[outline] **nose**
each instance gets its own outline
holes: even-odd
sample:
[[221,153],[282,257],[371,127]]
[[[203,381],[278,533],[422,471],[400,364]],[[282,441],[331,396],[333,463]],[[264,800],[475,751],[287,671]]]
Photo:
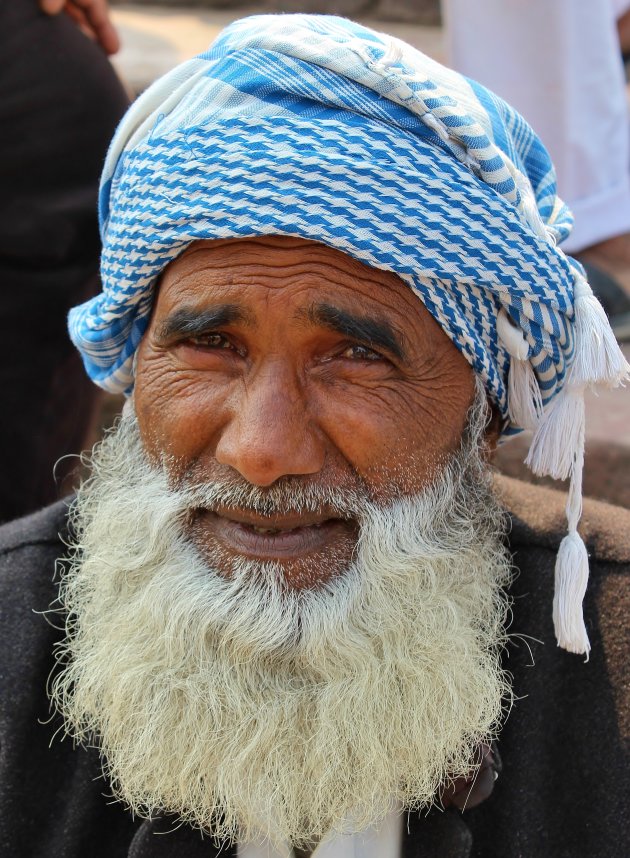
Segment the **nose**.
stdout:
[[258,371],[253,378],[243,381],[240,392],[232,402],[228,421],[224,425],[215,450],[216,461],[236,469],[251,485],[268,486],[283,476],[314,474],[322,469],[325,453],[324,442],[309,414],[303,391],[299,382],[289,370],[276,363]]

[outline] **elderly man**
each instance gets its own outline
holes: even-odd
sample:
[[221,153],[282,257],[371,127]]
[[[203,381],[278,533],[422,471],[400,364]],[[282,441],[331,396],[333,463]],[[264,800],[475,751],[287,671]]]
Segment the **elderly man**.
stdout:
[[[553,170],[539,141],[519,116],[492,94],[398,42],[342,19],[310,16],[246,18],[227,29],[207,53],[173,71],[137,100],[116,134],[105,166],[101,194],[103,294],[71,312],[70,331],[92,379],[129,397],[120,423],[93,454],[91,475],[69,510],[60,504],[3,530],[3,648],[1,842],[7,856],[200,856],[354,858],[620,855],[630,843],[627,803],[628,675],[623,612],[629,606],[628,516],[611,508],[589,504],[582,529],[597,574],[581,615],[589,560],[580,534],[585,387],[620,384],[629,369],[579,268],[556,247],[570,229],[570,214],[555,195]],[[529,461],[534,471],[569,478],[568,535],[558,537],[560,502],[552,491],[504,486],[497,497],[485,459],[500,435],[534,429]],[[46,678],[55,709],[47,719]]]

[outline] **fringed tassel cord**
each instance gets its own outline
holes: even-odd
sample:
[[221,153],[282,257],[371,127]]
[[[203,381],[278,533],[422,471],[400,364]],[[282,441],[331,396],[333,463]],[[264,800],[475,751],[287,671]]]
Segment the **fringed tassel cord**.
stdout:
[[511,358],[508,380],[508,411],[512,423],[522,428],[532,428],[534,433],[526,463],[535,474],[561,480],[571,477],[566,511],[569,530],[560,545],[556,562],[553,610],[553,622],[558,645],[571,653],[589,655],[590,645],[584,621],[582,605],[588,581],[589,571],[587,548],[577,530],[582,510],[582,478],[584,461],[585,417],[584,396],[586,388],[601,385],[612,387],[622,384],[630,375],[630,367],[616,341],[602,307],[582,275],[575,270],[573,303],[574,353],[563,388],[543,410],[540,389],[530,359],[530,349],[524,335],[512,321],[504,308],[499,311],[497,322],[499,338]]
[[584,393],[586,388],[600,385],[616,387],[629,377],[630,367],[616,341],[604,312],[585,279],[576,271],[574,297],[574,333],[575,351],[564,388],[545,409],[533,438],[526,462],[534,473],[560,479],[571,478],[567,507],[568,532],[561,543],[556,561],[553,621],[558,645],[570,652],[589,656],[590,646],[584,621],[582,604],[588,581],[589,571],[587,550],[577,529],[582,509],[582,484],[585,426]]
[[501,308],[497,320],[497,328],[500,339],[511,359],[508,377],[508,411],[511,423],[524,429],[535,429],[540,419],[543,409],[541,392],[532,366],[529,360],[530,348],[522,332],[510,319],[506,311]]
[[584,277],[576,271],[574,293],[574,318],[575,354],[570,370],[568,382],[570,386],[597,385],[602,384],[609,387],[616,387],[629,378],[630,368],[615,338],[605,313]]
[[590,648],[583,617],[582,604],[589,576],[588,554],[583,541],[577,530],[582,508],[582,479],[584,455],[585,414],[584,405],[584,388],[566,387],[549,405],[534,436],[526,462],[535,474],[549,475],[556,479],[571,478],[566,510],[568,525],[568,532],[561,542],[556,560],[553,611],[554,628],[558,645],[569,652],[588,655]]
[[568,478],[572,473],[581,437],[583,440],[585,419],[584,398],[584,387],[574,388],[566,386],[547,406],[532,440],[525,464],[538,476],[550,476],[554,479],[563,480]]
[[589,579],[589,566],[587,549],[577,530],[582,510],[582,477],[584,457],[584,424],[582,420],[582,431],[575,454],[566,509],[568,525],[568,532],[561,542],[556,560],[553,608],[553,623],[558,646],[572,653],[589,655],[590,645],[583,617],[583,601]]
[[574,297],[574,333],[575,351],[564,388],[546,407],[531,444],[526,463],[534,473],[540,476],[549,475],[555,479],[566,479],[573,471],[579,445],[583,443],[584,421],[584,392],[586,387],[595,387],[602,385],[613,387],[620,385],[628,378],[630,367],[615,339],[604,311],[584,278],[576,273]]

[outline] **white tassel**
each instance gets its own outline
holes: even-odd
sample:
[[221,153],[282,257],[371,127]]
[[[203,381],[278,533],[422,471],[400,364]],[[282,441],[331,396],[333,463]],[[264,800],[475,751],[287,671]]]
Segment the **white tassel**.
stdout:
[[604,384],[609,387],[617,387],[630,377],[630,365],[626,360],[616,340],[605,313],[584,277],[575,273],[574,306],[575,355],[570,369],[568,383],[573,386]]
[[521,428],[534,430],[537,426],[543,411],[542,397],[534,371],[529,360],[519,360],[512,357],[508,378],[508,411],[512,423]]
[[553,623],[558,646],[572,653],[589,655],[590,645],[584,622],[582,605],[587,586],[589,574],[588,555],[583,541],[577,531],[571,531],[563,538],[557,555],[555,571],[555,587],[553,605]]
[[601,384],[613,387],[623,383],[630,375],[630,368],[615,339],[603,309],[582,276],[576,273],[574,296],[574,334],[575,352],[563,388],[545,409],[534,435],[526,461],[533,472],[541,476],[548,475],[556,479],[571,478],[567,507],[568,533],[561,542],[556,560],[553,620],[558,645],[571,653],[589,655],[590,645],[583,617],[583,601],[589,578],[588,553],[577,529],[582,509],[582,481],[585,425],[584,388]]
[[511,357],[508,379],[508,411],[511,422],[516,426],[525,429],[535,429],[542,414],[543,408],[542,397],[534,371],[529,360],[530,348],[522,332],[510,319],[506,311],[502,307],[497,318],[497,329],[501,342]]
[[564,480],[571,474],[579,448],[580,437],[583,436],[585,419],[584,402],[584,389],[566,386],[546,407],[533,438],[525,463],[538,476],[548,475],[555,479]]
[[555,585],[553,607],[553,620],[556,637],[559,646],[567,651],[578,654],[585,654],[588,660],[590,645],[584,621],[582,605],[588,582],[589,572],[588,555],[584,543],[577,530],[582,510],[582,477],[584,457],[584,432],[579,439],[566,508],[568,524],[568,533],[562,541],[558,553],[555,570]]

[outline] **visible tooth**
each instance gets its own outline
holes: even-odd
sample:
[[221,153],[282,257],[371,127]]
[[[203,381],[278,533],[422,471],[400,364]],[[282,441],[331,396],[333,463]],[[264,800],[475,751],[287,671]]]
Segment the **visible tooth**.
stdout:
[[[255,532],[261,534],[276,534],[281,532],[286,533],[293,532],[294,530],[299,529],[299,527],[289,528],[278,528],[258,526],[252,525],[247,525]],[[309,526],[319,528],[323,525],[323,522],[317,522]]]

